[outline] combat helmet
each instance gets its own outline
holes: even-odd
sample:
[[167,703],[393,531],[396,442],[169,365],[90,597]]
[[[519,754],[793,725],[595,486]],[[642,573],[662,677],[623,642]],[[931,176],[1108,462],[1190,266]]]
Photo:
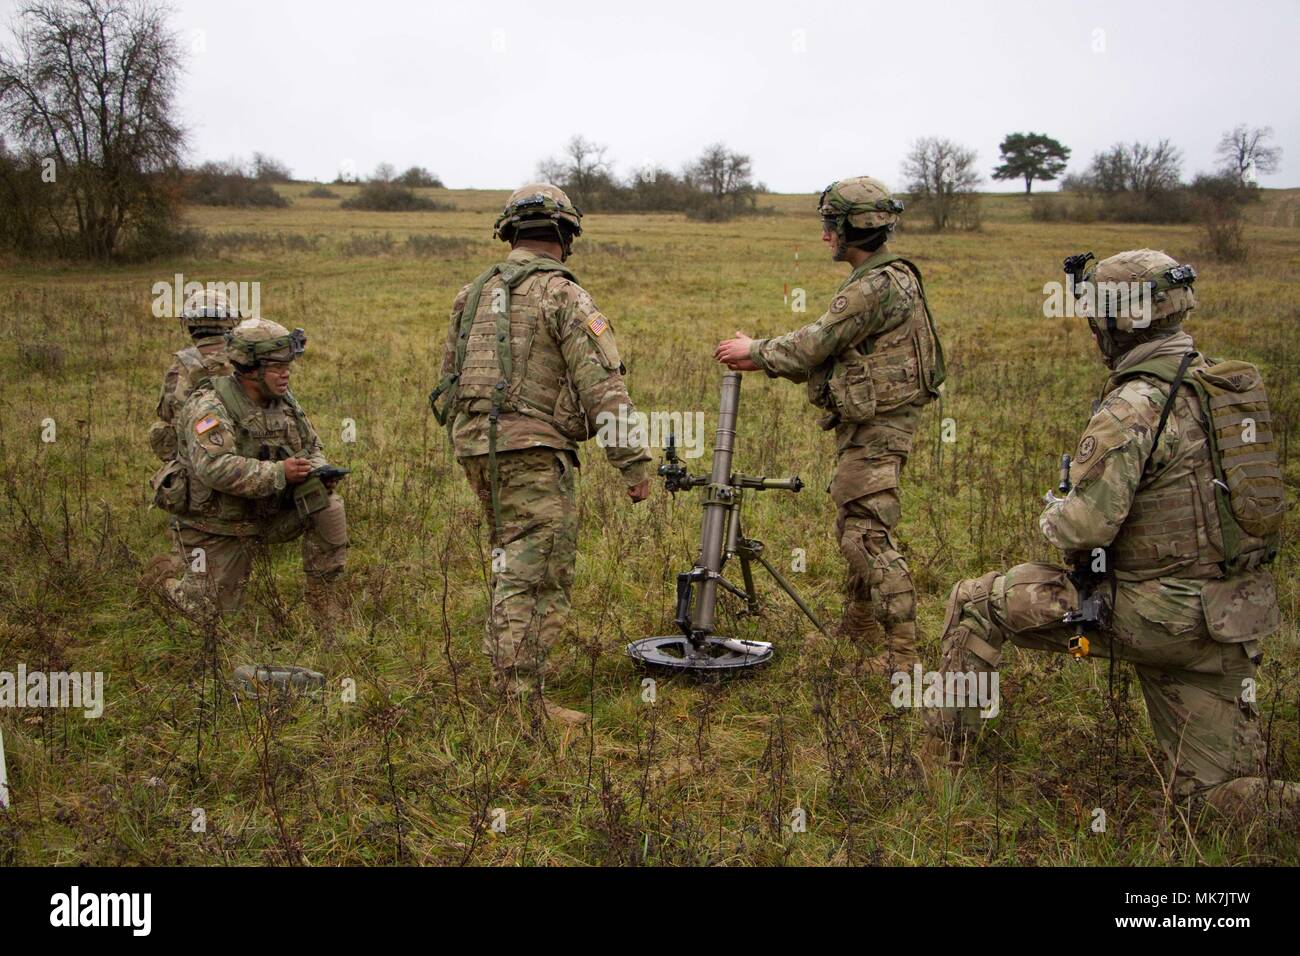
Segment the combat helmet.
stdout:
[[277,323],[264,319],[245,319],[226,335],[227,354],[231,362],[241,369],[251,369],[263,364],[272,362],[283,363],[292,362],[305,351],[306,337],[303,329],[295,329],[291,332]]
[[825,225],[834,231],[846,245],[866,245],[879,236],[878,230],[885,229],[885,237],[895,228],[904,209],[903,203],[893,198],[885,184],[879,180],[868,176],[858,176],[833,182],[821,192],[818,202],[818,211]]
[[520,235],[538,231],[548,233],[554,230],[567,256],[572,238],[581,234],[581,212],[561,189],[549,183],[535,182],[520,187],[511,194],[501,214],[494,224],[493,236],[509,243]]
[[226,297],[219,289],[207,288],[191,295],[184,304],[181,316],[181,323],[192,336],[215,335],[231,330],[238,324],[240,317],[236,309],[230,306]]
[[1066,259],[1066,271],[1075,277],[1080,314],[1086,316],[1104,354],[1110,361],[1141,341],[1168,336],[1177,331],[1188,312],[1197,306],[1192,286],[1197,276],[1191,264],[1181,264],[1162,251],[1144,248],[1122,252],[1100,261],[1090,269],[1086,268],[1091,252]]

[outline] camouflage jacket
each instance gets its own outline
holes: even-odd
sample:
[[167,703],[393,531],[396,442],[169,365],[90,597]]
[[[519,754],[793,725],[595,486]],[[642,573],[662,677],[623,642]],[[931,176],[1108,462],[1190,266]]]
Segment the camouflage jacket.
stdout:
[[[1211,454],[1197,401],[1188,388],[1181,388],[1158,444],[1153,439],[1169,391],[1156,378],[1144,376],[1107,384],[1100,403],[1081,438],[1070,468],[1071,491],[1062,499],[1049,502],[1040,518],[1040,527],[1047,540],[1070,555],[1106,547],[1111,568],[1120,586],[1126,588],[1143,620],[1167,623],[1205,618],[1212,632],[1260,637],[1276,628],[1277,607],[1273,580],[1264,570],[1223,578],[1221,529],[1209,483],[1215,479]],[[1116,373],[1161,356],[1175,359],[1192,350],[1191,336],[1180,333],[1134,348],[1117,362]],[[1203,592],[1214,596],[1203,602]]]
[[258,534],[265,519],[293,505],[284,496],[286,485],[283,460],[290,457],[306,457],[315,468],[327,464],[318,435],[291,394],[260,407],[249,400],[232,375],[214,379],[190,395],[177,418],[178,457],[186,464],[189,478],[189,512],[179,518],[180,526],[197,528],[211,533],[246,536]]
[[192,345],[175,353],[173,362],[165,375],[156,409],[158,420],[150,427],[149,438],[151,448],[160,460],[168,461],[176,456],[175,424],[178,412],[201,379],[233,374],[233,369],[228,362],[223,335],[196,338]]
[[[629,486],[638,484],[652,473],[652,466],[628,391],[612,325],[581,286],[558,272],[536,272],[511,291],[510,320],[514,378],[510,381],[506,409],[498,419],[497,452],[542,447],[576,451],[580,441],[597,436],[608,458]],[[453,409],[450,433],[455,455],[461,459],[488,454],[490,401],[469,386],[470,375],[463,369],[459,399]],[[491,312],[495,289],[503,283],[496,275],[485,284],[472,325],[474,345],[467,354],[466,369],[473,363],[480,377],[497,378],[494,340],[490,350],[483,330],[496,321]],[[456,369],[457,335],[472,282],[461,289],[453,304],[442,363],[443,376]],[[535,252],[519,249],[508,254],[507,264],[524,265],[539,257]]]
[[935,359],[935,343],[922,292],[915,274],[901,262],[883,262],[893,254],[883,248],[851,273],[838,290],[828,310],[814,322],[778,337],[754,340],[750,348],[749,358],[770,376],[809,383],[809,402],[830,412],[822,421],[823,427],[835,427],[838,451],[864,447],[876,453],[908,455],[921,407],[933,398],[926,384]]

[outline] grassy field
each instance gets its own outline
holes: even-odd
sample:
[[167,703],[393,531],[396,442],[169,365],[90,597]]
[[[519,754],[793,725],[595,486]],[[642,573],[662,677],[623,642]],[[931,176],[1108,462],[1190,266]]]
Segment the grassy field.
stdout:
[[[571,636],[557,652],[556,700],[594,713],[592,730],[558,733],[496,697],[478,647],[486,603],[485,529],[460,471],[427,408],[454,292],[502,253],[489,234],[505,192],[438,191],[456,211],[403,214],[348,212],[293,185],[287,210],[191,210],[206,239],[196,257],[127,267],[0,263],[0,669],[103,671],[107,704],[99,720],[66,711],[0,710],[14,806],[0,817],[0,862],[79,864],[1074,864],[1300,863],[1296,822],[1259,817],[1237,832],[1166,800],[1137,682],[1121,665],[1109,694],[1107,666],[1009,650],[1003,674],[1003,711],[961,772],[928,769],[918,759],[918,715],[890,708],[884,679],[856,677],[854,647],[804,644],[805,623],[770,582],[759,582],[769,607],[760,621],[722,614],[728,632],[776,641],[777,661],[755,677],[716,686],[662,679],[652,706],[621,646],[634,637],[671,633],[672,575],[691,566],[698,541],[699,498],[655,493],[635,510],[594,442],[583,450],[580,551]],[[1082,320],[1042,318],[1042,288],[1069,252],[1159,247],[1200,271],[1191,332],[1208,353],[1249,359],[1263,367],[1283,441],[1300,417],[1300,244],[1296,191],[1273,193],[1251,215],[1249,261],[1228,267],[1205,259],[1194,227],[1033,223],[1021,196],[987,197],[982,232],[938,235],[904,229],[893,245],[923,268],[950,365],[945,399],[928,407],[904,481],[901,538],[919,589],[924,661],[934,667],[947,592],[956,580],[1030,559],[1055,560],[1035,521],[1062,452],[1073,450],[1105,374]],[[296,545],[281,547],[214,651],[136,584],[142,565],[166,547],[164,514],[147,508],[146,480],[154,467],[145,438],[168,354],[185,344],[176,323],[151,316],[151,286],[181,272],[190,280],[259,280],[263,314],[310,336],[292,385],[336,461],[354,470],[343,488],[353,534],[350,624],[328,641],[308,623]],[[845,274],[823,254],[811,196],[770,196],[774,214],[711,225],[672,215],[589,215],[571,265],[617,330],[633,397],[643,411],[704,411],[711,444],[720,372],[712,345],[735,329],[770,336],[816,317]],[[834,451],[798,386],[751,375],[744,380],[736,468],[751,473],[802,475],[807,490],[753,499],[746,524],[777,559],[806,548],[808,570],[792,579],[827,619],[838,616],[841,567],[827,494]],[[1293,508],[1277,573],[1286,627],[1268,642],[1260,693],[1274,775],[1300,780],[1299,523]],[[324,698],[276,707],[235,699],[228,678],[235,664],[270,661],[312,666],[330,677]],[[808,290],[808,314],[794,316],[782,302],[784,286]],[[1300,486],[1300,455],[1283,461],[1292,496]],[[941,419],[954,419],[956,443],[939,441]],[[355,421],[356,443],[339,440],[344,420]],[[1090,829],[1096,807],[1106,811],[1105,832]],[[57,440],[42,442],[43,420],[53,419]]]

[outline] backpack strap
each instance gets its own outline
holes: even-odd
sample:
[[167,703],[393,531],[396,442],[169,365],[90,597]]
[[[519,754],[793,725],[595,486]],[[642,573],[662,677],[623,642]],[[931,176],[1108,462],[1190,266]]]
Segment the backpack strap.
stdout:
[[[455,365],[429,396],[430,407],[439,424],[451,430],[458,391],[458,383],[467,350],[469,333],[485,286],[494,275],[502,275],[502,298],[495,308],[496,347],[500,379],[492,391],[488,435],[489,478],[495,542],[500,540],[499,473],[497,455],[497,438],[499,419],[513,369],[513,357],[510,340],[510,295],[524,280],[538,272],[557,272],[572,281],[577,281],[572,271],[556,260],[540,256],[525,263],[507,262],[499,263],[478,277],[471,285],[458,322]],[[437,402],[444,394],[447,401],[440,411]]]
[[[1160,439],[1165,429],[1180,386],[1183,382],[1188,368],[1193,360],[1198,354],[1194,351],[1189,351],[1183,357],[1170,383],[1170,390],[1162,410],[1154,436],[1152,445],[1145,459],[1141,474],[1145,474],[1153,458]],[[1138,366],[1130,372],[1136,373],[1143,366]]]

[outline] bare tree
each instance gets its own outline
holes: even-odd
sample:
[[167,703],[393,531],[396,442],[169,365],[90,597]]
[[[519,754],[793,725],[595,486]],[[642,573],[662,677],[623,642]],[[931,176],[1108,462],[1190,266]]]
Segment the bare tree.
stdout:
[[983,180],[976,168],[977,152],[945,138],[925,137],[914,141],[902,165],[902,172],[907,184],[907,191],[929,214],[936,231],[958,223],[971,228],[978,225],[978,199],[974,188]]
[[381,162],[376,167],[370,179],[371,182],[384,183],[391,183],[396,177],[397,173],[395,168],[392,164],[385,162]]
[[1233,129],[1224,133],[1219,142],[1216,152],[1221,161],[1221,169],[1226,173],[1233,175],[1240,184],[1255,184],[1257,175],[1276,172],[1279,166],[1282,153],[1281,147],[1269,145],[1266,141],[1273,137],[1272,127],[1248,127],[1244,124],[1239,124]]
[[282,162],[266,154],[254,151],[252,161],[252,176],[261,182],[274,182],[287,183],[292,181],[292,176],[290,168]]
[[752,179],[752,164],[749,156],[732,151],[720,142],[707,147],[697,160],[687,166],[685,173],[686,179],[718,200],[727,198],[735,200],[751,195],[754,190]]
[[[165,9],[148,0],[47,0],[23,6],[15,26],[16,49],[0,51],[0,123],[26,151],[54,161],[54,187],[64,196],[73,212],[71,224],[53,223],[55,230],[86,257],[112,257],[126,228],[150,217],[169,216],[172,206],[155,174],[175,167],[185,135],[173,116],[179,64],[178,42],[165,23]],[[76,240],[66,239],[65,231],[74,228]]]
[[549,158],[539,162],[537,169],[540,178],[580,194],[588,194],[608,184],[612,177],[612,167],[607,155],[607,147],[588,140],[580,135],[574,135],[565,146],[563,154],[558,158]]
[[1181,152],[1165,138],[1152,145],[1138,142],[1127,144],[1118,143],[1094,157],[1088,174],[1089,184],[1104,193],[1130,192],[1149,200],[1161,193],[1177,188],[1181,182]]

